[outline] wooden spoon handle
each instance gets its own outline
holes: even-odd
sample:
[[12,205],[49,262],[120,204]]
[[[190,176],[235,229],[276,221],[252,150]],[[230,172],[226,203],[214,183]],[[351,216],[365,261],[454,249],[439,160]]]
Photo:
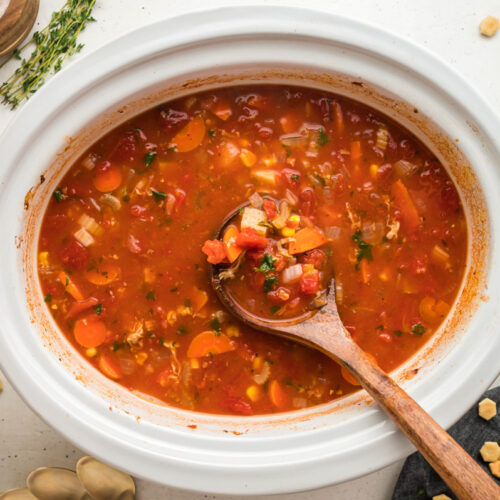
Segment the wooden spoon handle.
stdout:
[[452,437],[382,370],[366,356],[356,344],[352,343],[348,356],[343,355],[344,360],[343,364],[355,375],[361,384],[377,402],[421,453],[427,461],[440,476],[460,500],[500,500],[500,487]]

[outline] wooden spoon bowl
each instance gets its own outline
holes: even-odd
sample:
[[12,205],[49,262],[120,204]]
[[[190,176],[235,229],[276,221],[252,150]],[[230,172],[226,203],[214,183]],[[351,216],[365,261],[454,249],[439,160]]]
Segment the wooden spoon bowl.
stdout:
[[[270,319],[257,317],[247,311],[231,297],[219,275],[224,268],[221,264],[210,266],[211,284],[219,299],[228,311],[245,324],[253,328],[289,339],[319,350],[349,370],[420,452],[460,500],[500,500],[500,489],[494,481],[458,443],[415,401],[355,343],[341,321],[335,299],[335,280],[333,276],[330,282],[326,305],[319,309],[308,311],[299,317],[283,319]],[[225,229],[239,214],[244,204],[231,212],[223,222],[216,236],[217,239],[221,239]]]
[[0,0],[0,57],[12,52],[26,37],[33,26],[36,19],[39,7],[39,0]]

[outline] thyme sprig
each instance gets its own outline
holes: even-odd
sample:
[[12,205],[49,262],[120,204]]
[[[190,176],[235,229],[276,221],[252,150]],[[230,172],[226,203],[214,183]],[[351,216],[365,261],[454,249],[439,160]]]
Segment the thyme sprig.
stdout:
[[[23,100],[27,99],[41,87],[49,74],[58,72],[65,60],[82,49],[84,45],[76,43],[80,32],[84,29],[87,22],[95,20],[91,15],[96,0],[68,0],[60,10],[53,13],[49,24],[43,29],[34,33],[32,39],[20,48],[15,50],[11,56],[2,64],[0,68],[13,58],[21,59],[21,65],[0,87],[0,94],[3,98],[3,103],[10,105],[12,109],[16,108]],[[21,54],[31,43],[35,43],[35,48],[28,59],[23,58]]]

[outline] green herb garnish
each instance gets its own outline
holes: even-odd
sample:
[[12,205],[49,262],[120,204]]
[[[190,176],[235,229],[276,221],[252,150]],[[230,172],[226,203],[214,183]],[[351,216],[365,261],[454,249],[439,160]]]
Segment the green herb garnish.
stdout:
[[318,137],[318,141],[317,141],[319,146],[322,146],[326,144],[332,140],[330,137],[328,137],[323,129],[320,129]]
[[52,299],[52,295],[51,293],[47,293],[45,297],[44,298],[44,302],[49,303],[50,303]]
[[184,326],[179,326],[177,330],[177,334],[180,335],[188,334],[187,333],[187,328]]
[[272,255],[267,253],[265,253],[262,259],[259,267],[255,267],[254,270],[259,271],[265,274],[266,274],[270,271],[275,269],[274,265],[275,259],[273,259]]
[[404,332],[400,330],[394,330],[393,332],[396,336],[401,337],[399,336],[403,335]]
[[272,313],[273,315],[277,313],[281,308],[281,307],[276,305],[272,305],[270,308],[271,315]]
[[215,335],[218,336],[221,334],[221,326],[219,321],[217,317],[215,317],[211,320],[210,325],[210,326],[214,332]]
[[426,331],[426,329],[420,322],[412,326],[411,331],[413,333],[417,335],[422,336]]
[[[76,43],[80,33],[85,27],[87,22],[95,20],[91,15],[96,0],[68,0],[60,10],[53,13],[49,24],[40,31],[35,31],[30,41],[14,52],[0,67],[1,68],[13,57],[17,59],[22,59],[21,65],[0,87],[0,94],[3,98],[4,103],[10,105],[12,109],[16,108],[22,101],[32,96],[44,83],[49,74],[58,72],[65,60],[82,49],[84,45]],[[21,52],[34,42],[35,46],[30,56],[26,59],[21,57]]]
[[209,137],[214,137],[215,135],[215,131],[213,129],[209,129],[208,132]]
[[102,312],[102,308],[103,308],[102,304],[98,304],[94,306],[93,307],[93,308],[97,315],[100,315]]
[[62,191],[60,188],[58,188],[53,192],[53,196],[58,203],[63,200],[67,198],[67,197]]
[[264,287],[264,291],[267,293],[271,291],[278,282],[278,278],[275,276],[268,276],[265,278]]
[[163,192],[155,190],[151,188],[152,189],[150,189],[153,195],[155,201],[158,203],[166,198],[167,194]]
[[372,245],[365,242],[362,238],[362,233],[359,229],[353,234],[352,238],[358,246],[359,250],[356,252],[357,262],[355,267],[357,271],[359,268],[359,264],[363,258],[369,261],[373,261],[372,250]]
[[149,291],[146,295],[146,299],[149,300],[155,300],[155,292],[153,291]]
[[121,348],[124,347],[125,343],[120,343],[116,341],[114,341],[112,347],[115,352]]
[[291,175],[291,180],[296,181],[294,182],[299,182],[300,180],[300,176],[296,174],[292,174],[294,175]]
[[155,151],[148,151],[144,156],[144,163],[146,167],[149,167],[157,156],[157,152]]

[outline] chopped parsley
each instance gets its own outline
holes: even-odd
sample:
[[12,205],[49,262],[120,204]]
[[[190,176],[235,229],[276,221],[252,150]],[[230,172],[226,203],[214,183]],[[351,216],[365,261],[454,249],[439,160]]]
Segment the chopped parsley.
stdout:
[[320,129],[318,138],[318,142],[317,140],[319,146],[322,146],[326,144],[332,140],[331,138],[327,136],[327,135],[323,129]]
[[355,267],[357,271],[359,268],[359,264],[363,258],[369,261],[373,261],[372,250],[372,245],[365,242],[362,238],[362,233],[359,228],[352,237],[353,241],[357,244],[359,249],[356,253],[357,262]]
[[262,259],[259,267],[255,267],[254,269],[263,273],[266,274],[271,271],[275,269],[274,264],[275,259],[273,259],[272,255],[267,253],[265,253]]
[[399,336],[403,335],[404,332],[400,330],[394,330],[393,332],[396,336],[401,337]]
[[57,188],[53,193],[53,197],[54,197],[57,203],[58,203],[67,198],[67,197],[60,188]]
[[49,303],[50,303],[52,299],[52,295],[51,293],[47,293],[45,297],[44,298],[44,302]]
[[291,176],[291,180],[296,181],[294,182],[299,182],[300,180],[300,176],[296,174],[292,175]]
[[210,325],[210,326],[214,332],[215,335],[218,336],[221,334],[221,326],[219,321],[217,317],[215,317],[211,320]]
[[376,328],[376,330],[381,330],[382,332],[385,328],[384,325],[380,324],[382,325],[378,325]]
[[271,315],[272,313],[273,315],[277,313],[281,308],[281,307],[276,305],[272,305],[270,308]]
[[208,132],[209,137],[214,137],[215,135],[215,131],[213,129],[209,129]]
[[326,185],[326,181],[324,177],[317,173],[314,173],[314,178],[319,181],[322,186],[324,186]]
[[265,279],[264,286],[264,290],[266,293],[270,292],[273,288],[278,282],[278,278],[275,276],[267,276]]
[[146,167],[149,167],[153,162],[157,156],[157,152],[155,151],[148,151],[144,156],[144,163]]
[[238,215],[241,215],[242,214],[244,209],[242,208],[244,207],[239,207],[238,210]]
[[149,291],[146,295],[146,299],[149,300],[155,300],[155,292],[153,291]]
[[159,191],[156,190],[151,188],[151,191],[153,195],[155,201],[158,203],[166,198],[167,194],[163,192]]
[[187,330],[188,329],[184,326],[179,326],[177,330],[177,334],[180,335],[184,335],[188,333]]
[[124,347],[125,343],[120,343],[116,341],[114,341],[112,347],[113,351],[116,351],[123,347]]
[[417,335],[422,336],[426,331],[426,329],[420,322],[412,326],[411,331],[413,333]]
[[102,308],[103,308],[102,304],[98,304],[94,306],[93,307],[93,308],[97,315],[100,315],[102,312]]
[[128,203],[130,200],[130,196],[127,194],[126,194],[122,197],[122,201],[126,203]]

